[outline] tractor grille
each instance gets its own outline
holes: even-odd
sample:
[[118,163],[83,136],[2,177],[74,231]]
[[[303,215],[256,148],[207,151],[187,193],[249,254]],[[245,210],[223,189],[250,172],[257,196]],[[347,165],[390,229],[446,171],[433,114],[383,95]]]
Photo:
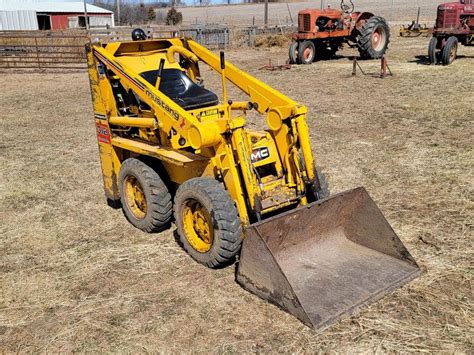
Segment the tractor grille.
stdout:
[[436,28],[452,28],[456,27],[457,23],[457,13],[455,10],[451,9],[438,9],[437,19],[436,24]]
[[303,30],[307,32],[310,32],[311,30],[311,18],[310,14],[304,14],[303,17]]

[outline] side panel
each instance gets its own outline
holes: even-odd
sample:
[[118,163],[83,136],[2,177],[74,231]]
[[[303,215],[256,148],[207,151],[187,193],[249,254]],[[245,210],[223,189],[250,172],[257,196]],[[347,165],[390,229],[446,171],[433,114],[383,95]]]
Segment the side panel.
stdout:
[[112,138],[107,118],[110,113],[107,109],[106,98],[102,97],[100,87],[102,73],[99,73],[97,64],[88,45],[86,48],[88,59],[88,69],[95,121],[96,132],[99,150],[99,154],[104,185],[104,189],[107,199],[115,201],[120,199],[117,183],[117,176],[120,166],[120,161],[114,148],[111,143]]

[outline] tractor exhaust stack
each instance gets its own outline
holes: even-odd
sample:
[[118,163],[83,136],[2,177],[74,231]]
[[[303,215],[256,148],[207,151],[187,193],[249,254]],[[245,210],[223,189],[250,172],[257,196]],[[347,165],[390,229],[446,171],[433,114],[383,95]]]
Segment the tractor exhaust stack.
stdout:
[[247,290],[277,305],[298,318],[305,324],[316,329],[324,328],[336,322],[339,318],[353,314],[363,307],[374,302],[417,277],[421,272],[415,261],[404,246],[364,188],[357,188],[331,197],[252,225],[246,229],[237,276],[237,281]]

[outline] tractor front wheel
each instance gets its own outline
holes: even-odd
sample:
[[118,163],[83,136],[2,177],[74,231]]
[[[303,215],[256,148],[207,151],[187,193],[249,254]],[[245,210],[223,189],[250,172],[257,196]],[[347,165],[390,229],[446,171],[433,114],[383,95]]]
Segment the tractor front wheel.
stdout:
[[223,267],[234,261],[236,254],[240,251],[241,241],[241,223],[237,210],[231,197],[218,181],[211,178],[198,177],[189,180],[180,185],[176,193],[174,203],[174,213],[177,229],[182,246],[196,261],[211,268]]
[[383,57],[388,47],[390,36],[390,30],[388,25],[384,18],[377,16],[373,16],[363,25],[357,38],[357,44],[361,57],[365,59],[378,59]]
[[299,44],[298,49],[298,63],[301,64],[310,64],[314,61],[316,52],[315,46],[313,42],[311,41],[306,40]]
[[298,53],[298,47],[299,43],[296,41],[295,41],[291,43],[289,47],[289,64],[295,64],[297,63]]
[[445,45],[442,51],[442,61],[443,65],[448,65],[452,63],[456,58],[457,55],[458,41],[457,37],[452,36],[447,39],[447,40]]
[[428,57],[430,64],[434,65],[435,64],[437,63],[437,48],[438,40],[436,37],[432,37],[429,43],[428,50]]
[[124,161],[121,166],[118,179],[120,195],[123,212],[132,225],[146,232],[159,232],[170,226],[172,215],[172,204],[170,192],[165,184],[156,171],[143,162],[135,158],[129,158]]

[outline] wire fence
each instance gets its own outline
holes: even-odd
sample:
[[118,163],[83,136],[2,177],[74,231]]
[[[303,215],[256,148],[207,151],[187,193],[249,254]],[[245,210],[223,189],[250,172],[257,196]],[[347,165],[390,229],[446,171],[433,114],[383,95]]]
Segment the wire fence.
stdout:
[[[116,41],[130,40],[131,28],[92,29],[89,33],[84,30],[64,31],[0,31],[0,70],[20,70],[24,69],[49,70],[83,70],[87,68],[85,48],[85,44],[97,39],[104,43]],[[155,27],[145,28],[150,38],[159,38],[182,37],[192,38],[199,43],[211,49],[225,49],[231,46],[253,46],[257,37],[267,34],[280,35],[285,35],[294,30],[294,28],[285,26],[278,26],[266,28],[255,26],[242,28],[222,26],[197,26],[182,28],[165,28]]]
[[86,69],[85,43],[89,42],[89,38],[85,33],[69,34],[58,32],[27,31],[23,32],[5,31],[0,33],[0,69],[7,70],[15,70],[30,69],[43,70],[50,69],[79,70]]

